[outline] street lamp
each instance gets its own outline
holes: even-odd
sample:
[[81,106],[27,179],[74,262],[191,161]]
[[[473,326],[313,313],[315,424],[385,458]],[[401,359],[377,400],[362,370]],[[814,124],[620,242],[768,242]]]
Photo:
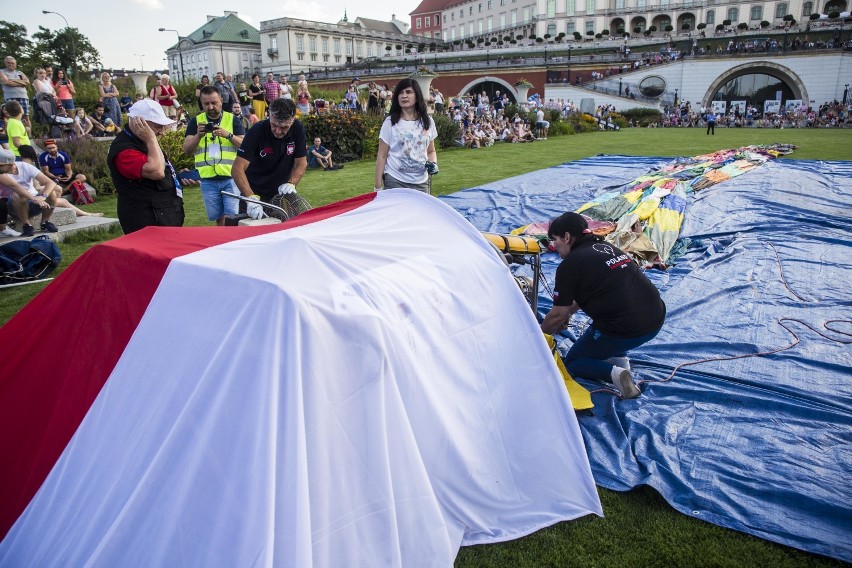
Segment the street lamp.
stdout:
[[677,107],[678,107],[678,91],[677,87],[674,91],[675,96],[674,97],[674,106]]
[[58,16],[62,18],[66,25],[66,30],[68,30],[69,35],[71,42],[71,56],[72,60],[71,65],[71,69],[65,70],[66,72],[71,71],[76,67],[76,57],[74,41],[74,36],[70,31],[70,27],[66,18],[61,14],[57,12],[45,10],[41,10],[43,14],[53,14]]
[[140,57],[140,71],[144,71],[144,67],[143,58],[146,54],[138,54],[134,53],[133,56],[137,56]]
[[178,31],[173,29],[159,28],[159,32],[170,31],[176,33],[178,40],[177,46],[178,50],[180,70],[180,80],[182,81],[185,79],[183,65],[183,61],[181,45],[181,41],[182,39]]
[[573,45],[569,45],[568,48],[568,60],[570,63],[571,59],[571,54],[574,47]]

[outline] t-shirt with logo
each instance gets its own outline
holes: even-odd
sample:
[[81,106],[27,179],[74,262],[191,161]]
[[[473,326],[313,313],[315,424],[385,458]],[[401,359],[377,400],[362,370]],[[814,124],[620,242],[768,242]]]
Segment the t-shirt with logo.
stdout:
[[238,156],[248,160],[250,164],[246,170],[246,175],[252,190],[264,200],[268,201],[277,194],[277,187],[288,182],[296,159],[307,157],[307,146],[305,128],[299,120],[295,120],[284,138],[279,139],[274,136],[268,119],[259,122],[248,131],[237,151]]
[[570,306],[576,301],[579,306],[593,321],[596,328],[609,335],[624,337],[640,337],[661,327],[665,319],[666,308],[657,289],[627,254],[611,244],[593,237],[585,237],[577,243],[557,268],[553,302],[555,306]]
[[50,173],[56,176],[65,176],[65,165],[71,163],[69,155],[63,151],[59,150],[56,157],[52,157],[49,152],[44,152],[40,154],[38,160],[39,166],[43,167],[47,166]]

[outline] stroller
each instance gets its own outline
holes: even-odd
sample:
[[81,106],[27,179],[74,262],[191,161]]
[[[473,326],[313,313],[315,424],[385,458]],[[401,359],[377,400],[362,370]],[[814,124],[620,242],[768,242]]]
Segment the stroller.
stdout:
[[63,134],[63,129],[69,127],[75,121],[71,118],[57,114],[58,106],[52,95],[45,93],[36,93],[34,100],[33,119],[38,123],[46,125],[50,127],[49,138],[61,138]]

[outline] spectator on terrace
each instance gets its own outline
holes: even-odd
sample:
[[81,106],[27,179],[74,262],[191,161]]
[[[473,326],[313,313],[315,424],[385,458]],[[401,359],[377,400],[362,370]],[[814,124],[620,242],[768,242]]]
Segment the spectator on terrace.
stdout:
[[6,102],[15,101],[19,103],[22,109],[22,113],[20,119],[26,128],[30,129],[29,110],[29,100],[27,90],[30,82],[26,75],[17,69],[16,59],[11,56],[6,56],[4,60],[5,67],[0,70],[0,85],[2,85],[3,97]]
[[345,102],[348,109],[352,112],[357,112],[359,109],[359,101],[355,86],[351,85],[347,88],[347,92],[344,97]]
[[310,106],[311,96],[308,90],[306,82],[300,81],[296,96],[297,110],[304,115],[310,114]]
[[240,113],[236,115],[246,117],[248,116],[248,111],[251,105],[251,97],[245,83],[244,82],[240,82],[237,89],[238,103],[240,106]]
[[293,98],[293,87],[289,84],[287,75],[279,75],[279,92],[281,97],[291,99]]
[[105,72],[101,74],[101,80],[98,86],[99,95],[102,99],[102,109],[107,118],[111,119],[116,129],[121,127],[122,121],[120,107],[118,101],[120,94],[118,88],[112,84],[112,79],[109,73]]
[[251,99],[251,105],[257,118],[265,116],[267,103],[266,103],[264,87],[261,83],[259,74],[252,74],[252,82],[248,88]]
[[266,75],[266,81],[263,85],[263,89],[266,97],[267,106],[280,96],[280,85],[274,78],[273,73],[269,72]]
[[163,108],[164,114],[168,117],[173,119],[176,118],[176,109],[174,105],[175,101],[177,98],[177,94],[174,88],[170,83],[170,77],[166,74],[162,74],[160,78],[160,85],[154,88],[154,98]]
[[52,82],[47,76],[45,69],[41,68],[37,68],[35,71],[35,77],[32,83],[36,94],[43,93],[51,95],[54,99],[58,101],[58,98]]

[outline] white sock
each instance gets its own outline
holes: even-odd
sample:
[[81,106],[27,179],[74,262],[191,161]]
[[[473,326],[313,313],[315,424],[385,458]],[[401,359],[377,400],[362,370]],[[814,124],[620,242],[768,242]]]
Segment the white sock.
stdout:
[[623,368],[624,369],[631,370],[630,360],[626,357],[613,357],[606,360],[606,361],[614,366]]

